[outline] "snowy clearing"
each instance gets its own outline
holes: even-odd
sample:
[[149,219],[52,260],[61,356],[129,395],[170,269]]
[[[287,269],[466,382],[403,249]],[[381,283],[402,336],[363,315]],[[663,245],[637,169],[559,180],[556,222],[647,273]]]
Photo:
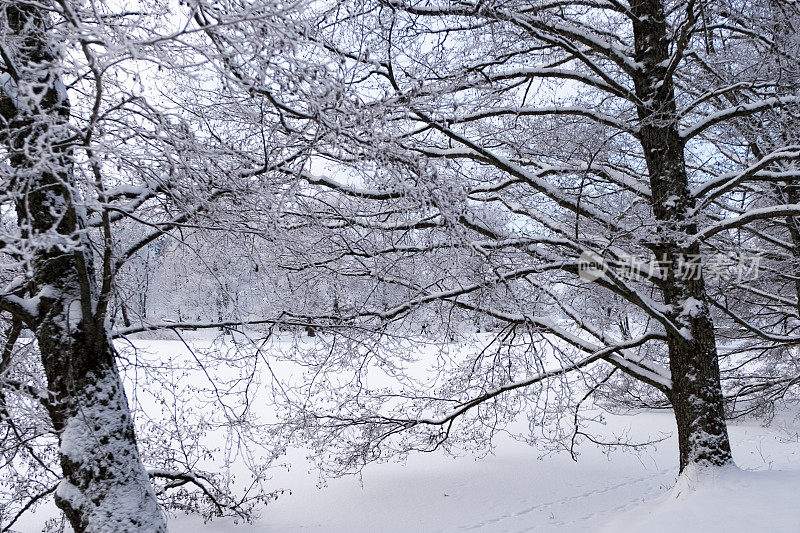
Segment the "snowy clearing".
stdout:
[[[800,442],[784,430],[745,424],[731,426],[735,457],[740,467],[762,471],[733,471],[679,495],[675,492],[677,447],[674,437],[640,454],[617,452],[608,455],[585,445],[577,464],[566,453],[539,458],[536,449],[507,439],[500,439],[494,454],[478,460],[469,457],[449,458],[439,455],[412,456],[405,465],[391,464],[368,466],[361,480],[353,478],[331,480],[325,488],[316,488],[316,476],[297,464],[292,471],[276,477],[276,483],[292,488],[292,495],[283,496],[265,510],[258,524],[237,527],[223,522],[205,524],[190,517],[176,517],[170,522],[171,530],[179,533],[200,532],[408,532],[575,532],[596,531],[637,532],[648,531],[673,532],[800,532],[800,507],[795,502],[800,489]],[[670,430],[674,421],[669,413],[643,413],[628,417],[613,417],[608,430],[620,430],[630,427],[636,435]]]
[[[666,411],[607,417],[607,425],[597,433],[602,437],[625,436],[643,442],[669,433],[673,436],[637,452],[623,448],[609,453],[590,443],[581,444],[577,463],[565,452],[546,455],[539,449],[503,436],[496,438],[494,453],[481,458],[469,456],[451,457],[438,453],[411,455],[405,463],[369,464],[360,477],[350,476],[321,483],[302,450],[293,450],[280,461],[288,466],[272,468],[272,487],[287,491],[262,511],[260,520],[253,524],[237,524],[225,519],[204,524],[199,516],[171,515],[168,528],[176,533],[345,532],[352,533],[473,531],[478,532],[691,531],[735,533],[757,531],[788,532],[800,531],[800,507],[795,504],[800,489],[800,433],[794,413],[783,412],[766,428],[753,421],[733,422],[730,427],[734,457],[741,470],[735,469],[695,484],[683,479],[676,485],[678,455],[673,414]],[[41,532],[44,521],[56,514],[52,502],[14,524],[18,532]],[[156,352],[178,354],[182,345],[174,341],[136,341]]]

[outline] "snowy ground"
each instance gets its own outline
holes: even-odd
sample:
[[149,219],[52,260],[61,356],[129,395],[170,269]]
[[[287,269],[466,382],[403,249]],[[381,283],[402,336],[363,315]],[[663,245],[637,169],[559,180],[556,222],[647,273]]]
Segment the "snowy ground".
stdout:
[[[800,444],[797,433],[775,427],[766,429],[753,424],[731,426],[736,461],[743,468],[761,471],[729,471],[715,480],[705,480],[689,491],[682,480],[683,493],[675,489],[677,448],[674,438],[660,443],[656,448],[637,454],[618,452],[609,455],[585,446],[577,464],[564,454],[538,459],[536,450],[514,441],[499,442],[495,454],[479,460],[428,455],[412,457],[405,465],[387,464],[368,467],[361,479],[347,478],[330,481],[326,488],[316,488],[316,475],[298,467],[275,481],[293,490],[266,509],[259,523],[235,529],[242,532],[373,532],[584,532],[588,531],[643,532],[800,532],[800,505],[796,504],[800,488]],[[609,426],[630,427],[641,433],[671,430],[672,420],[668,414],[642,413],[634,416],[613,418]],[[206,524],[189,517],[176,517],[171,523],[172,530],[182,533],[229,532],[235,527],[227,523]]]
[[[284,459],[293,467],[274,470],[273,487],[291,490],[264,509],[258,523],[235,525],[225,519],[204,524],[200,518],[182,515],[170,517],[170,530],[177,533],[254,532],[390,533],[395,532],[576,532],[595,531],[632,532],[800,532],[800,423],[791,413],[782,413],[767,429],[751,421],[730,426],[736,463],[744,470],[732,469],[712,479],[697,481],[681,479],[677,486],[677,446],[674,436],[639,453],[623,450],[607,454],[590,444],[582,446],[577,464],[566,453],[544,456],[534,448],[507,438],[498,438],[495,454],[479,459],[468,457],[451,458],[437,453],[411,456],[405,464],[392,463],[367,466],[362,476],[329,480],[323,487],[298,449]],[[625,432],[642,439],[675,431],[671,414],[661,412],[609,417],[607,435]],[[25,517],[15,527],[24,532],[41,531],[42,523],[55,511],[52,505]]]

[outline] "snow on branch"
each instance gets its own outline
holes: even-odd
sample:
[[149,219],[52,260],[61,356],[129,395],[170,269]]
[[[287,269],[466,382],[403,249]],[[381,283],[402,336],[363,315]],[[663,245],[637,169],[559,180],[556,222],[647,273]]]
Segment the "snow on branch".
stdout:
[[800,145],[792,145],[783,147],[764,156],[744,170],[721,175],[698,186],[692,191],[692,195],[696,198],[704,197],[704,202],[693,210],[698,211],[709,204],[714,199],[730,191],[738,185],[750,179],[764,179],[768,181],[790,181],[796,177],[788,172],[763,173],[762,171],[775,163],[788,160],[800,161]]
[[[439,417],[401,418],[377,415],[371,415],[366,417],[349,419],[338,415],[312,414],[313,418],[332,419],[345,423],[360,424],[393,425],[398,426],[402,431],[418,425],[441,426],[449,424],[472,409],[490,400],[507,392],[527,387],[546,380],[582,369],[602,359],[608,360],[617,352],[624,349],[637,347],[649,341],[662,338],[662,334],[654,333],[647,333],[635,339],[613,346],[603,348],[590,355],[568,365],[541,372],[534,376],[500,386],[461,403]],[[662,376],[653,374],[653,378],[662,386],[667,389],[671,386],[670,382]],[[620,361],[615,358],[614,362],[621,365],[632,366],[631,362],[626,360]]]
[[566,106],[538,107],[522,106],[516,107],[504,107],[488,108],[472,114],[456,116],[448,116],[436,117],[440,121],[448,125],[457,124],[462,124],[489,118],[501,116],[557,116],[561,115],[587,118],[602,125],[609,126],[637,137],[639,130],[630,123],[620,120],[615,117],[585,106]]
[[796,96],[785,96],[781,97],[774,97],[735,106],[720,110],[707,116],[695,123],[681,130],[680,135],[684,142],[689,140],[711,127],[722,122],[735,118],[746,117],[770,109],[800,104],[800,97]]
[[739,228],[755,221],[783,217],[789,217],[800,216],[800,204],[784,204],[749,210],[738,216],[723,219],[719,222],[706,227],[702,229],[697,233],[689,238],[689,243],[701,243],[713,236],[719,233],[729,230]]

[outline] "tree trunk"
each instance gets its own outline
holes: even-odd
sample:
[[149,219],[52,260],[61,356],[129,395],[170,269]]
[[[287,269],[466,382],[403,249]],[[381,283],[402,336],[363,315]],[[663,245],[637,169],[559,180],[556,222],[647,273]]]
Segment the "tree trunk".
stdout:
[[74,296],[68,289],[58,293],[64,297],[53,303],[50,312],[36,331],[50,388],[57,400],[50,409],[51,418],[60,440],[60,460],[64,477],[56,492],[56,503],[65,512],[75,532],[157,532],[166,530],[149,478],[140,460],[132,421],[123,387],[114,363],[114,351],[103,330],[96,339],[85,333],[81,324],[71,331],[65,331],[62,325],[75,321],[76,300],[65,306],[66,299]]
[[9,185],[16,194],[16,208],[21,237],[29,251],[19,255],[33,273],[26,290],[38,304],[24,313],[26,324],[36,335],[51,397],[47,407],[59,439],[59,456],[64,476],[56,492],[56,504],[65,512],[75,532],[158,532],[167,531],[155,495],[139,456],[130,411],[115,362],[115,354],[105,323],[107,303],[97,286],[85,221],[76,208],[80,195],[73,172],[73,160],[64,140],[68,138],[69,104],[63,84],[57,74],[57,58],[47,32],[50,24],[43,8],[37,4],[17,3],[5,7],[5,22],[14,44],[6,47],[14,56],[3,58],[11,75],[0,88],[0,117],[4,118],[0,139],[6,146],[13,175]]
[[637,62],[643,66],[634,80],[639,103],[638,112],[641,123],[640,138],[649,173],[654,215],[659,224],[652,248],[662,266],[660,284],[665,303],[670,307],[669,315],[677,330],[668,330],[668,347],[673,388],[669,396],[677,420],[681,471],[690,465],[719,466],[732,462],[732,458],[723,407],[723,399],[714,332],[702,273],[685,266],[699,258],[699,246],[683,244],[697,231],[694,223],[687,218],[694,203],[690,194],[685,166],[683,141],[680,137],[673,86],[669,70],[670,50],[662,0],[643,0],[631,3],[631,11],[639,19],[633,23]]

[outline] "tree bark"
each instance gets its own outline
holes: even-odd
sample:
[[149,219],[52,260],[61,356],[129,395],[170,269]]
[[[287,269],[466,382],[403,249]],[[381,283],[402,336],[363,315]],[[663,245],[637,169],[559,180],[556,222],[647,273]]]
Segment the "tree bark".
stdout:
[[[640,74],[634,78],[636,94],[639,99],[638,113],[641,124],[640,139],[649,173],[654,216],[659,223],[652,247],[658,260],[662,262],[660,287],[676,330],[668,332],[668,347],[673,388],[669,396],[677,421],[681,472],[690,465],[721,466],[732,462],[731,450],[726,426],[714,329],[702,274],[687,269],[685,265],[699,257],[698,245],[686,246],[687,237],[697,232],[696,225],[689,219],[689,213],[694,204],[690,193],[684,158],[684,145],[679,133],[675,97],[669,70],[670,52],[663,0],[640,0],[631,4],[631,10],[638,19],[634,23],[635,58],[641,66]],[[673,38],[672,51],[679,49],[677,38]]]
[[63,476],[54,498],[76,532],[159,532],[167,530],[146,471],[140,459],[128,404],[115,362],[115,352],[105,325],[105,310],[95,276],[85,221],[78,208],[80,194],[73,172],[73,159],[67,142],[70,111],[65,89],[57,73],[57,59],[48,33],[50,20],[40,4],[14,3],[5,7],[5,22],[11,36],[4,47],[4,59],[9,76],[0,87],[0,116],[4,119],[0,140],[6,145],[12,172],[11,186],[16,192],[16,209],[22,241],[30,251],[19,258],[28,264],[33,276],[26,289],[38,304],[25,315],[26,324],[36,335],[51,397],[47,408],[59,438],[59,455]]

